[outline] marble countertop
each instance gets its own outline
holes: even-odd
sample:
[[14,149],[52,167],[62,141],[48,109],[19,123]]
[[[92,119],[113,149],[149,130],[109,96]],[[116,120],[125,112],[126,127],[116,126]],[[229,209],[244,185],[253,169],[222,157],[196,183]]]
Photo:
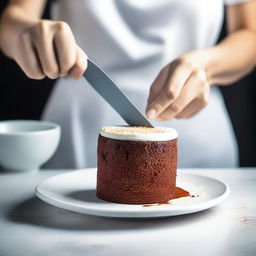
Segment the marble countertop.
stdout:
[[36,197],[34,191],[37,184],[48,177],[68,170],[44,170],[34,173],[20,173],[0,172],[0,256],[92,256],[103,256],[107,255],[118,256],[184,255],[194,255],[221,256],[256,255],[256,168],[242,168],[238,169],[189,169],[181,170],[187,173],[202,174],[220,179],[228,183],[231,189],[231,196],[220,205],[211,209],[199,213],[159,219],[143,220],[110,219],[80,214],[67,211],[48,205]]

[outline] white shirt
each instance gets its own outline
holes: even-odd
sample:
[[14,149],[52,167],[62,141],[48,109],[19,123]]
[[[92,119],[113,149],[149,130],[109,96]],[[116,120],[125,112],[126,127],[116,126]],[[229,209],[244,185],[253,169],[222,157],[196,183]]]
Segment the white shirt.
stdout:
[[[149,89],[151,84],[162,67],[182,54],[191,50],[212,47],[218,38],[223,20],[224,0],[103,0],[58,0],[54,6],[53,15],[56,20],[64,20],[70,25],[79,46],[120,86],[140,110],[144,112]],[[59,123],[62,127],[62,138],[59,149],[53,159],[49,162],[48,167],[69,168],[80,168],[96,166],[96,151],[98,131],[104,125],[125,124],[118,115],[84,80],[74,81],[68,78],[59,80],[45,111],[44,118]],[[179,133],[179,167],[231,167],[237,164],[237,150],[233,132],[220,94],[217,88],[212,88],[211,93],[210,104],[194,118],[187,120],[174,120],[164,123],[153,123],[158,126],[168,126],[176,128]],[[227,5],[242,2],[242,0],[226,0]]]

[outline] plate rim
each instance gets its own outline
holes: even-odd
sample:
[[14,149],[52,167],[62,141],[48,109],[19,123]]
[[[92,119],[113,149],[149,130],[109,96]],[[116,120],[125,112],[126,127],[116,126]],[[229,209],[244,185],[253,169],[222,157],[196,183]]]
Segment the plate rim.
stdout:
[[[50,180],[58,178],[58,176],[62,176],[77,173],[87,172],[87,174],[92,173],[97,171],[97,168],[85,168],[87,169],[74,170],[54,175],[42,181],[36,186],[35,191],[36,195],[42,200],[47,203],[56,207],[64,209],[69,211],[92,215],[97,216],[107,217],[124,218],[140,218],[165,217],[181,215],[187,214],[195,212],[199,212],[213,207],[217,205],[223,201],[229,196],[230,192],[230,188],[227,183],[216,178],[201,174],[187,173],[183,173],[182,169],[177,169],[177,176],[183,176],[187,177],[188,176],[199,177],[205,179],[211,180],[220,184],[224,187],[224,191],[221,195],[203,202],[198,202],[197,204],[184,206],[171,205],[167,205],[163,208],[158,206],[156,207],[144,207],[142,211],[139,212],[140,208],[129,208],[119,209],[105,208],[101,210],[95,206],[90,207],[90,201],[84,208],[81,204],[81,200],[71,198],[52,192],[54,195],[54,197],[50,197],[49,195],[43,193],[40,187]],[[142,207],[145,204],[119,204],[117,205],[134,206]],[[107,202],[111,205],[116,203]],[[64,199],[68,198],[69,202]],[[75,205],[80,203],[80,205]]]

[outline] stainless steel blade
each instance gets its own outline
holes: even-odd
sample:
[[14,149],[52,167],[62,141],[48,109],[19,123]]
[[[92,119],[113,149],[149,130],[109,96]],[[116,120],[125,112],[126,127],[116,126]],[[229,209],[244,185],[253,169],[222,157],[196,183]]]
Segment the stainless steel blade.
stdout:
[[84,74],[85,78],[96,91],[109,103],[130,126],[141,126],[154,127],[144,116],[130,101],[125,95],[115,84],[105,73],[104,71],[100,69],[97,65],[90,60],[88,60],[88,65],[87,69]]

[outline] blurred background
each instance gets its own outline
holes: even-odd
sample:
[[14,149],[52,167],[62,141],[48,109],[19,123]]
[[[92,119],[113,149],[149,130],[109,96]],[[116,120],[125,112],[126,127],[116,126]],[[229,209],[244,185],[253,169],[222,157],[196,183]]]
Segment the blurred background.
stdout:
[[[0,120],[17,119],[32,119],[36,120],[41,118],[42,112],[54,86],[56,80],[51,80],[46,78],[40,81],[28,79],[23,73],[16,63],[6,57],[0,52]],[[256,118],[256,88],[255,84],[256,80],[256,70],[255,70],[241,80],[230,86],[220,87],[233,125],[238,144],[240,161],[240,166],[256,166]],[[50,17],[50,13],[51,1],[48,1],[42,18],[49,19]],[[2,12],[9,0],[0,0],[0,13]],[[219,40],[226,36],[225,20]]]

